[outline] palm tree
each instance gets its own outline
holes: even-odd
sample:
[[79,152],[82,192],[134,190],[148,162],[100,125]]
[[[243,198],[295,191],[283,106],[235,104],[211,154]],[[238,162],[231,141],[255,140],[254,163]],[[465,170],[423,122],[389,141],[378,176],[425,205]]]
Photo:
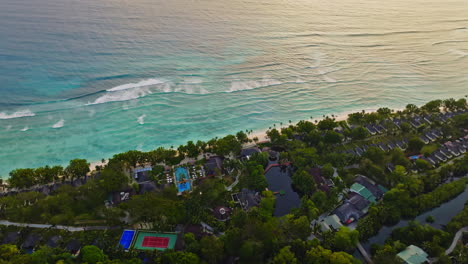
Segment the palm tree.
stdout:
[[292,122],[292,120],[289,120],[290,125]]
[[280,127],[282,127],[283,123],[281,121],[280,123]]

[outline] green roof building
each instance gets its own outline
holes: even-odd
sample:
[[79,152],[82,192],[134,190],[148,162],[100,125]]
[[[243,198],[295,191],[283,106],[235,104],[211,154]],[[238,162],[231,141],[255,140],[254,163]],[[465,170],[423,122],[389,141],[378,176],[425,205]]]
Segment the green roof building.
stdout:
[[397,256],[401,258],[405,263],[410,264],[417,264],[428,263],[428,255],[425,251],[418,247],[413,245],[410,245],[403,251],[397,254]]
[[359,183],[355,183],[351,186],[350,191],[353,192],[354,192],[360,195],[370,202],[373,203],[377,202],[375,197],[371,192],[371,191]]

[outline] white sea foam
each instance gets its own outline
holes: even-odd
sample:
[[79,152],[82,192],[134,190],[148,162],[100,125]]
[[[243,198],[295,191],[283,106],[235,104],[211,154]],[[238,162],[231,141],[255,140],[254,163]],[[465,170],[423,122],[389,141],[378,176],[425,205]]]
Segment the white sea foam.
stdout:
[[65,122],[65,121],[64,119],[60,119],[59,121],[52,126],[52,128],[60,128],[64,126]]
[[[129,84],[120,86],[107,90],[104,94],[92,101],[91,101],[86,105],[93,105],[111,102],[128,101],[136,99],[155,93],[175,93],[194,94],[227,93],[235,92],[282,84],[279,80],[265,78],[260,80],[238,80],[232,81],[227,89],[219,91],[210,91],[205,88],[201,79],[193,79],[189,81],[187,80],[178,84],[167,82],[158,82],[158,86],[143,85],[143,83],[151,83],[148,81],[143,81],[136,84],[132,84],[133,86]],[[123,105],[124,110],[128,109],[128,105]],[[124,86],[127,88],[118,88]]]
[[103,95],[99,97],[93,102],[89,102],[88,105],[98,104],[111,102],[122,101],[126,101],[136,99],[147,95],[152,93],[150,89],[147,87],[140,87],[138,88],[122,90],[118,90],[114,92],[108,92]]
[[12,126],[13,125],[7,125],[5,128],[6,132],[7,131],[11,130]]
[[5,112],[0,112],[0,119],[11,119],[16,118],[27,117],[36,116],[34,115],[36,114],[29,110],[23,110],[19,111],[9,114]]
[[26,126],[24,128],[20,130],[20,131],[24,132],[29,130],[29,128],[30,127]]
[[226,92],[230,93],[233,92],[256,89],[258,88],[281,84],[281,82],[277,80],[273,79],[263,79],[259,81],[252,80],[246,81],[234,81],[232,82],[230,87]]
[[141,125],[145,124],[144,123],[144,118],[147,116],[144,114],[142,115],[137,118],[137,122]]
[[106,90],[109,92],[112,92],[130,89],[136,88],[143,87],[165,83],[165,81],[158,79],[146,79],[148,80],[143,80],[137,83],[131,83],[120,85]]

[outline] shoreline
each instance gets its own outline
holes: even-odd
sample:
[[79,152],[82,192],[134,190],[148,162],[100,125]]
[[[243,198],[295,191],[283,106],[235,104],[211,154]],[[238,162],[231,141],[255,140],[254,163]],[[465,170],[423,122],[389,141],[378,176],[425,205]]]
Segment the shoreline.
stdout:
[[[266,132],[270,129],[268,128],[253,130],[252,133],[248,134],[247,135],[249,139],[254,139],[252,138],[257,137],[259,143],[269,141]],[[334,116],[335,121],[346,121],[349,114],[359,112],[363,110],[367,113],[376,112],[378,108],[369,108],[365,109],[355,110],[346,111]],[[109,158],[106,158],[103,163],[102,160],[98,161],[89,161],[90,165],[89,167],[91,172],[96,170],[95,166],[100,166],[107,165]],[[276,128],[279,129],[293,125],[297,124],[299,121],[303,120],[310,121],[310,118],[308,119],[304,119],[294,120],[290,123],[285,123],[281,126]],[[243,144],[243,148],[248,148],[257,145],[253,142],[251,143],[247,143]],[[324,119],[323,115],[318,118],[313,118],[311,121],[314,122],[315,120],[319,121]],[[396,111],[402,110],[405,108],[398,108],[392,109]],[[230,134],[225,134],[223,135],[218,135],[219,138]],[[199,139],[192,139],[194,142]],[[161,146],[155,146],[156,149]],[[324,115],[329,117],[331,115]],[[191,141],[188,138],[187,141]],[[114,155],[119,153],[115,153]]]

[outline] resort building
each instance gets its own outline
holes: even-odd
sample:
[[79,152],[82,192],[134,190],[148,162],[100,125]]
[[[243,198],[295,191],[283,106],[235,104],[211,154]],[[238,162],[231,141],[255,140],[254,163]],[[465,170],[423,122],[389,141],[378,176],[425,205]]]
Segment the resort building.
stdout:
[[74,256],[78,256],[80,253],[81,248],[81,244],[79,240],[76,239],[72,239],[66,246],[66,250],[72,254]]
[[355,182],[351,187],[347,198],[342,205],[335,209],[333,213],[340,219],[341,223],[348,225],[355,221],[359,219],[368,212],[368,209],[371,203],[374,203],[382,198],[384,194],[387,190],[383,186],[377,185],[372,181],[366,177],[362,175],[357,175]]
[[241,150],[240,154],[240,158],[243,159],[247,159],[247,161],[250,157],[251,156],[257,153],[259,153],[262,151],[259,148],[255,147],[251,148],[246,148]]
[[323,221],[320,222],[320,229],[322,232],[331,231],[337,231],[343,226],[340,222],[340,220],[339,218],[335,213],[324,218]]
[[32,233],[31,232],[26,238],[24,242],[21,246],[21,249],[30,254],[31,253],[32,253],[39,242],[40,242],[41,238],[38,234]]
[[323,177],[321,173],[321,169],[319,168],[311,168],[309,171],[309,173],[313,178],[316,184],[318,189],[324,192],[328,193],[330,190],[330,188],[334,186],[332,181]]
[[253,190],[249,190],[245,188],[243,188],[241,192],[233,194],[232,193],[232,197],[233,201],[240,204],[243,210],[247,211],[251,209],[252,207],[257,206],[258,206],[261,200],[261,197],[259,193]]
[[429,263],[428,255],[425,251],[418,247],[413,245],[409,245],[406,249],[396,255],[400,258],[406,263],[409,264],[418,264]]
[[230,208],[223,206],[218,206],[213,210],[213,214],[215,218],[219,221],[225,221],[229,219],[232,211]]
[[376,197],[365,187],[359,183],[356,182],[351,186],[350,191],[360,195],[370,202],[376,202]]
[[151,167],[136,168],[134,171],[134,177],[136,181],[141,182],[147,181],[150,180],[150,171],[152,171],[152,167],[150,166]]
[[223,173],[223,168],[222,163],[223,165],[223,160],[221,157],[217,156],[213,156],[208,159],[208,161],[204,164],[206,174],[207,176],[211,176],[222,175]]
[[46,243],[46,247],[47,246],[51,248],[55,248],[58,247],[61,241],[62,241],[62,237],[58,235],[57,235],[50,237]]

